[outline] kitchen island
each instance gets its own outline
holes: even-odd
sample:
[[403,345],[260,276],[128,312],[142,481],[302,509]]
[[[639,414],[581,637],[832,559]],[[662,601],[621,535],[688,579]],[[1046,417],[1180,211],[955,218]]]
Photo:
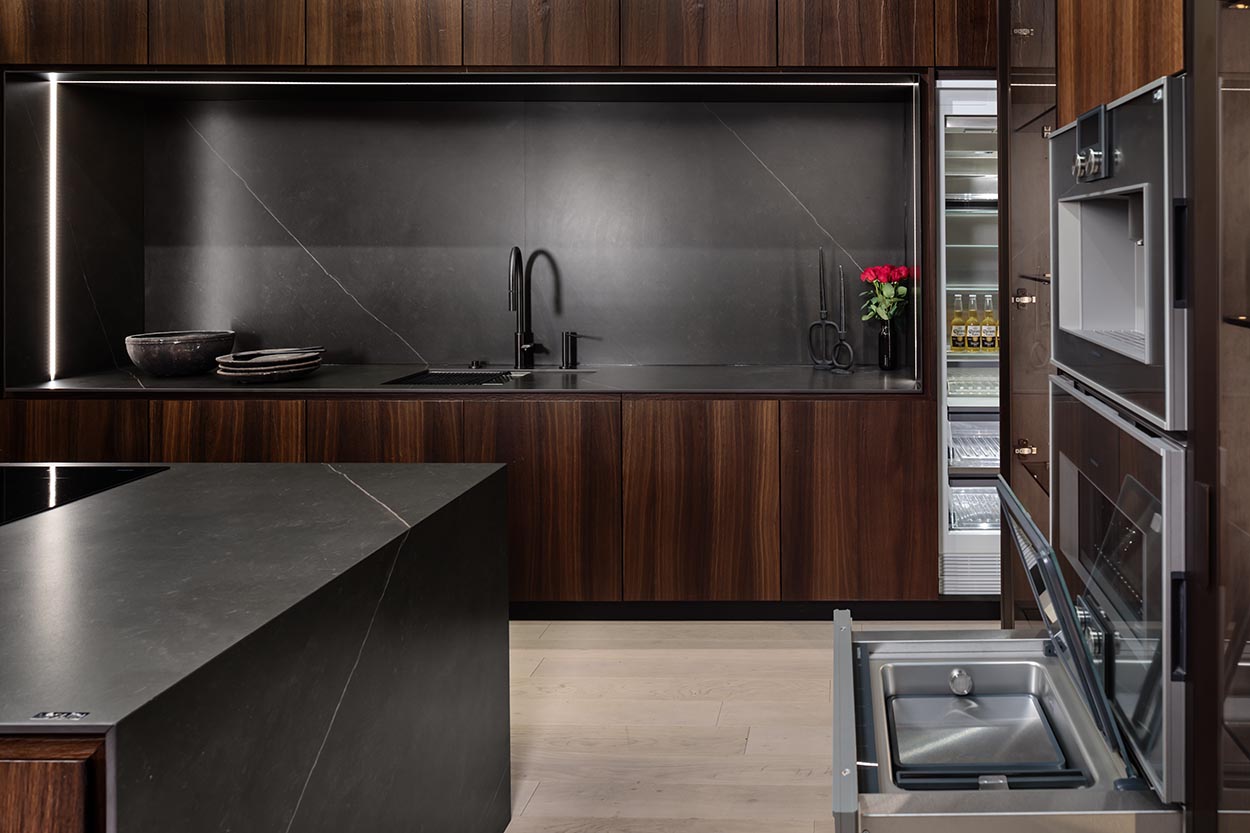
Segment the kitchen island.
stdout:
[[[0,792],[4,813],[46,812],[49,802],[71,818],[38,825],[47,830],[183,831],[504,830],[510,815],[505,478],[500,465],[187,465],[175,465],[112,489],[0,526]],[[48,757],[68,765],[38,784]],[[24,821],[0,815],[0,828],[21,830]]]

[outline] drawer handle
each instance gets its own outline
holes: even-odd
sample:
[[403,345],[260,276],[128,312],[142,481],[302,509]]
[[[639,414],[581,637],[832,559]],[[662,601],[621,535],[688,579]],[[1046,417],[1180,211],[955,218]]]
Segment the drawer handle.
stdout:
[[1013,304],[1018,308],[1022,308],[1028,305],[1037,303],[1037,296],[1029,294],[1027,290],[1023,288],[1018,288],[1011,298]]

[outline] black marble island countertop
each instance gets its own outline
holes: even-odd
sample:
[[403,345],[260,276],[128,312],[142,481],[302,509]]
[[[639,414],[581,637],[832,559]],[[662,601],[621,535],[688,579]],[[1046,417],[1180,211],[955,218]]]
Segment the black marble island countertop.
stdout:
[[[384,828],[386,817],[440,818],[457,830],[456,806],[506,825],[508,778],[506,491],[501,465],[193,464],[178,466],[0,527],[0,734],[106,732],[118,831],[251,829],[330,830]],[[377,786],[399,776],[412,788],[376,794]],[[48,711],[87,713],[80,719],[32,719]],[[502,804],[488,811],[494,793]]]
[[[857,367],[854,373],[842,375],[806,366],[713,366],[675,365],[582,367],[574,372],[542,367],[533,371],[513,371],[514,378],[500,385],[433,386],[386,383],[419,371],[422,365],[324,365],[318,372],[298,380],[274,384],[239,385],[222,380],[211,374],[191,377],[155,378],[134,370],[114,370],[67,378],[34,386],[12,389],[22,394],[136,395],[140,396],[281,394],[294,395],[407,395],[448,392],[493,394],[538,393],[565,394],[772,394],[776,395],[914,393],[920,388],[909,372],[883,372],[872,366]],[[435,370],[464,370],[464,368],[435,368]],[[491,370],[509,369],[491,366]]]

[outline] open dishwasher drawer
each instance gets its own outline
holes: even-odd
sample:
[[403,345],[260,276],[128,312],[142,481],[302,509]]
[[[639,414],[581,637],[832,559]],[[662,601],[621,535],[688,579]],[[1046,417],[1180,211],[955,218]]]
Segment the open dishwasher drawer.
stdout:
[[[1096,665],[1088,616],[1079,615],[1054,554],[1003,483],[1003,523],[1026,566],[1047,626],[1045,631],[855,632],[848,612],[838,611],[834,618],[834,815],[839,833],[891,833],[897,831],[996,833],[1126,832],[1180,833],[1184,817],[1176,798],[1166,794],[1138,763],[1137,744],[1125,743],[1124,715],[1106,695],[1106,658]],[[1160,725],[1167,718],[1160,675],[1148,676],[1137,701]],[[1079,598],[1090,604],[1097,594],[1084,585]]]

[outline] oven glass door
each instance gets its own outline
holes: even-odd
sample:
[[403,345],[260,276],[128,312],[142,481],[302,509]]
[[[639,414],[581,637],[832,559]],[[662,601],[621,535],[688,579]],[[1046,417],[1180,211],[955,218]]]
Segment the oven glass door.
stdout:
[[1093,661],[1096,674],[1124,736],[1150,785],[1167,801],[1182,801],[1184,780],[1181,775],[1183,715],[1183,653],[1174,648],[1173,584],[1183,567],[1184,449],[1170,440],[1148,434],[1102,402],[1081,391],[1071,381],[1052,376],[1052,527],[1061,565],[1077,611],[1080,632]]

